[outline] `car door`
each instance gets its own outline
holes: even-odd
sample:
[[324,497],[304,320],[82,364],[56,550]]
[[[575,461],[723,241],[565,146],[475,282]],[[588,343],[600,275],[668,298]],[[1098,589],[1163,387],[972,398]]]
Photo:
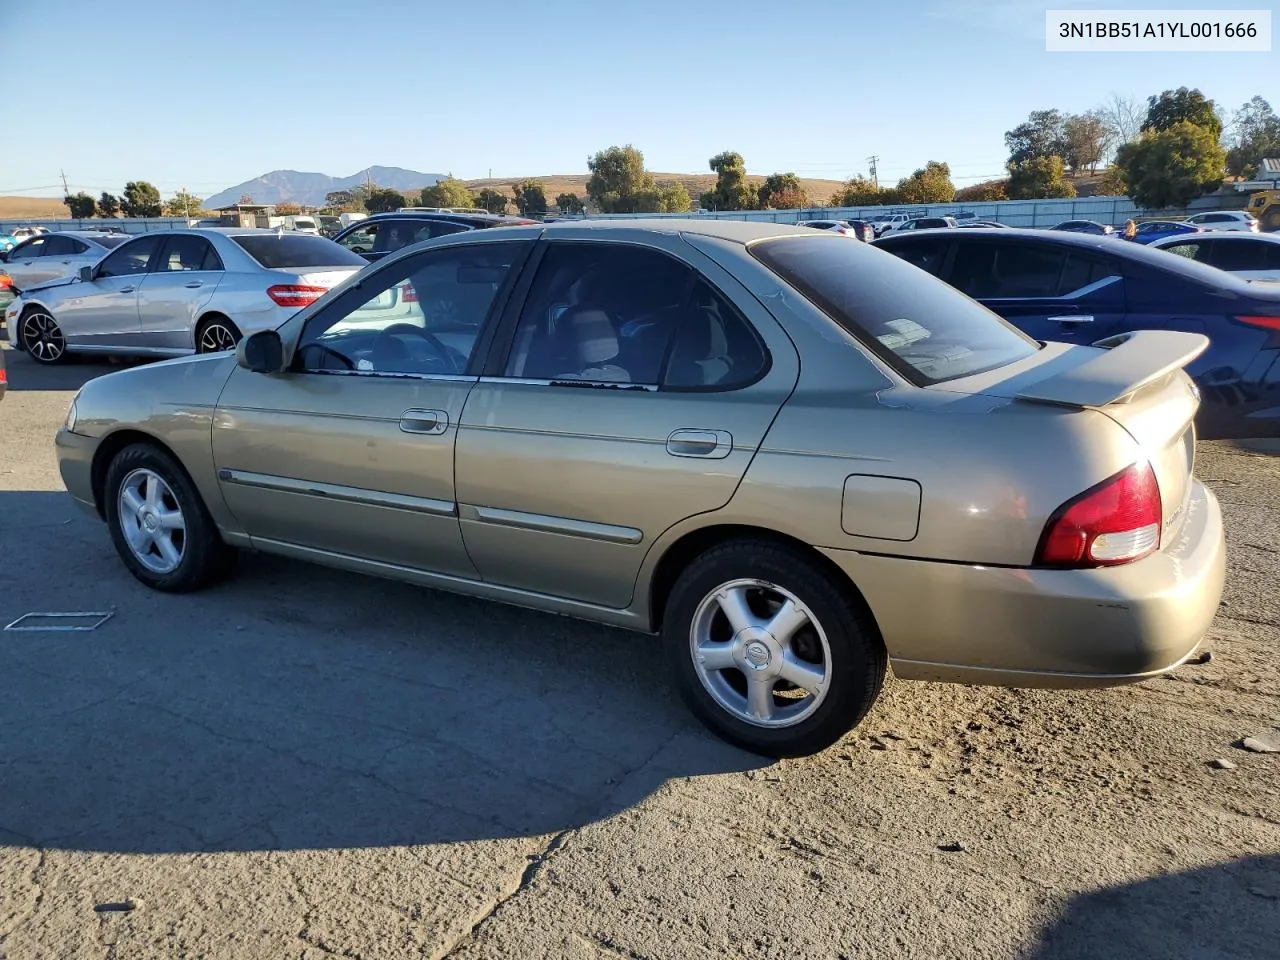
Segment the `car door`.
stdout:
[[[288,373],[267,376],[236,367],[220,396],[213,427],[213,454],[225,502],[258,546],[308,558],[391,565],[458,577],[477,576],[459,534],[454,483],[454,444],[464,403],[478,375],[472,369],[487,319],[531,247],[529,240],[517,240],[438,248],[393,261],[295,323],[301,325]],[[382,304],[391,289],[412,290],[413,312],[389,318]]]
[[43,238],[43,246],[42,255],[32,263],[31,283],[41,283],[61,277],[70,276],[78,265],[77,258],[88,250],[88,245],[76,238],[58,234],[52,234]]
[[36,236],[21,243],[11,251],[6,261],[5,272],[11,277],[13,286],[17,291],[38,284],[42,275],[39,262],[42,257],[47,240],[47,236]]
[[1026,237],[1003,239],[985,236],[967,235],[956,238],[954,251],[944,280],[988,307],[1037,340],[1091,343],[1106,336],[1126,318],[1124,268],[1119,259],[1074,244],[1042,242]]
[[195,350],[194,331],[197,318],[212,297],[224,274],[223,264],[208,238],[193,234],[175,233],[167,236],[152,270],[140,282],[138,296],[138,309],[140,326],[139,343],[141,347],[171,352]]
[[113,348],[118,347],[137,348],[139,341],[138,289],[156,257],[164,239],[161,234],[148,234],[122,244],[95,267],[91,281],[78,281],[60,290],[61,298],[54,314],[69,343],[85,347]]
[[457,476],[460,521],[467,552],[487,582],[612,608],[627,606],[645,553],[665,530],[692,515],[715,510],[730,500],[774,417],[795,384],[799,366],[793,346],[770,315],[732,277],[675,235],[595,240],[583,229],[580,237],[545,243],[527,289],[507,311],[495,350],[464,408],[458,439]]

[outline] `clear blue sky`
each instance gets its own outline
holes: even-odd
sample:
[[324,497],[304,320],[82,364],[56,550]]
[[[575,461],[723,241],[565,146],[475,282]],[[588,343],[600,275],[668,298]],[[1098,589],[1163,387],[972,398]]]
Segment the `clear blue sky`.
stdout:
[[[480,0],[448,3],[402,0],[0,0],[0,33],[8,53],[0,195],[61,196],[61,169],[74,190],[119,192],[128,179],[150,179],[166,196],[183,186],[203,197],[278,167],[346,176],[374,163],[473,178],[583,172],[588,154],[614,144],[632,143],[643,150],[649,170],[700,173],[711,155],[728,148],[742,153],[752,174],[791,170],[803,176],[842,178],[867,171],[866,157],[878,153],[881,181],[893,181],[932,159],[948,161],[959,185],[1002,173],[1004,132],[1039,107],[1083,112],[1115,92],[1143,97],[1170,87],[1192,85],[1229,110],[1262,93],[1280,110],[1280,54],[1052,54],[1044,51],[1045,7],[1105,8],[1107,0],[902,0],[894,4],[844,0],[645,0]],[[1273,8],[1275,1],[1110,0],[1114,8]],[[19,97],[28,80],[40,87]]]

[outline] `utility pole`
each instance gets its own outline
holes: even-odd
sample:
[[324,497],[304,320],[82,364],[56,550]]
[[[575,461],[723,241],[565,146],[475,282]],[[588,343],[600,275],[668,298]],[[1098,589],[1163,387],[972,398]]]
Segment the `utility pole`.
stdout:
[[69,196],[69,189],[67,183],[67,179],[64,170],[60,170],[60,174],[64,189],[64,196]]
[[190,196],[187,192],[184,185],[182,191],[184,198],[185,216],[190,220]]
[[878,190],[877,163],[879,159],[878,155],[873,155],[867,158],[870,165],[870,177],[874,185]]

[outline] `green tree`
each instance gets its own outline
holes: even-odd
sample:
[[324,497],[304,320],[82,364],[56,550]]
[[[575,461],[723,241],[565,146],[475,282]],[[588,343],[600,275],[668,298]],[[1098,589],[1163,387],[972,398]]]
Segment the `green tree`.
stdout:
[[952,202],[955,198],[956,188],[950,178],[950,167],[945,163],[934,161],[928,161],[925,167],[914,171],[912,175],[899,181],[896,189],[903,203],[915,204]]
[[202,202],[199,198],[184,191],[179,191],[164,204],[164,215],[172,217],[190,217],[199,215],[202,209]]
[[1121,147],[1117,153],[1116,164],[1129,187],[1129,193],[1136,204],[1147,209],[1182,206],[1195,197],[1217,188],[1225,173],[1226,155],[1211,127],[1183,120],[1159,132],[1149,128],[1139,140]]
[[1064,163],[1060,156],[1052,155],[1009,164],[1010,175],[1007,187],[1008,198],[1016,200],[1059,198],[1067,198],[1076,196],[1075,187],[1064,178]]
[[1012,164],[1054,155],[1060,156],[1064,155],[1064,130],[1066,118],[1058,109],[1031,111],[1027,120],[1003,135],[1010,153],[1008,163]]
[[374,187],[368,194],[364,201],[365,208],[371,214],[392,212],[407,205],[406,198],[398,191],[391,188]]
[[692,203],[692,199],[685,186],[679,180],[664,185],[660,188],[660,192],[657,212],[672,213],[684,213],[690,210]]
[[847,181],[844,185],[831,196],[830,201],[831,206],[859,206],[880,205],[886,202],[883,191],[869,178],[861,176],[856,176]]
[[1209,129],[1216,141],[1222,134],[1222,122],[1216,111],[1214,102],[1206,98],[1200,90],[1184,87],[1173,90],[1167,90],[1160,94],[1148,97],[1148,108],[1146,118],[1142,125],[1142,131],[1163,132],[1182,122],[1188,122]]
[[535,179],[528,179],[512,185],[515,204],[521,215],[527,217],[540,217],[546,214],[548,207],[543,181]]
[[1096,196],[1128,196],[1129,186],[1124,174],[1118,166],[1113,165],[1106,170],[1096,183]]
[[1063,126],[1062,147],[1061,155],[1065,163],[1075,174],[1087,168],[1094,169],[1103,157],[1111,143],[1112,135],[1102,117],[1095,113],[1087,113],[1067,118]]
[[483,188],[476,196],[476,205],[485,209],[494,214],[504,214],[509,200],[504,194],[491,188]]
[[302,208],[297,202],[291,201],[283,201],[274,205],[277,216],[295,216],[302,213]]
[[134,218],[157,217],[162,216],[162,205],[159,191],[155,186],[145,181],[131,181],[126,184],[121,201],[121,208],[125,216]]
[[115,218],[120,211],[120,203],[119,199],[109,192],[103,191],[97,203],[99,214],[105,218]]
[[701,204],[712,209],[730,211],[759,209],[760,205],[758,191],[747,179],[743,157],[734,151],[725,151],[709,159],[709,168],[718,175],[713,190],[702,194]]
[[95,217],[97,204],[94,198],[81,191],[74,195],[68,195],[64,197],[64,203],[69,209],[71,218],[80,219]]
[[344,213],[364,213],[364,197],[357,197],[355,190],[334,190],[324,195],[324,205]]
[[764,208],[783,209],[795,209],[810,206],[811,203],[796,174],[790,172],[770,174],[758,188],[758,197],[760,205]]
[[652,212],[658,208],[659,193],[652,177],[645,169],[642,152],[630,144],[621,147],[615,146],[598,152],[587,160],[591,175],[586,185],[587,195],[601,212],[611,213]]
[[555,199],[555,203],[560,212],[564,214],[575,215],[583,213],[585,209],[583,201],[573,192],[559,194]]
[[1008,200],[1008,179],[993,179],[961,188],[956,191],[955,200],[962,202],[987,202]]
[[1280,156],[1280,120],[1267,100],[1260,96],[1255,96],[1236,113],[1232,125],[1231,146],[1227,153],[1226,168],[1232,176],[1251,177],[1263,158]]
[[438,181],[435,185],[422,189],[420,196],[420,202],[422,206],[433,207],[473,207],[477,205],[476,199],[461,181],[450,176]]

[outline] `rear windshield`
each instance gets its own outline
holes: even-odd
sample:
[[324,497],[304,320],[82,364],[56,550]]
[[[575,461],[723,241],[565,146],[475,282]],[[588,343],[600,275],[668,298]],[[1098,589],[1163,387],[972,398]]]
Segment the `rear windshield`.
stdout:
[[295,227],[302,228],[312,228],[316,226],[315,221],[308,218],[295,218],[294,223]]
[[272,234],[233,235],[231,238],[262,266],[269,269],[330,266],[353,266],[364,267],[368,261],[327,238],[304,234]]
[[95,243],[105,248],[111,249],[123,243],[127,240],[132,238],[128,235],[120,234],[121,235],[96,236],[92,238]]
[[1021,360],[1037,351],[1039,345],[1000,317],[943,282],[891,254],[884,258],[864,244],[851,244],[821,235],[766,240],[750,245],[750,253],[802,293],[833,320],[871,348],[908,379],[919,384],[936,383],[987,371]]

